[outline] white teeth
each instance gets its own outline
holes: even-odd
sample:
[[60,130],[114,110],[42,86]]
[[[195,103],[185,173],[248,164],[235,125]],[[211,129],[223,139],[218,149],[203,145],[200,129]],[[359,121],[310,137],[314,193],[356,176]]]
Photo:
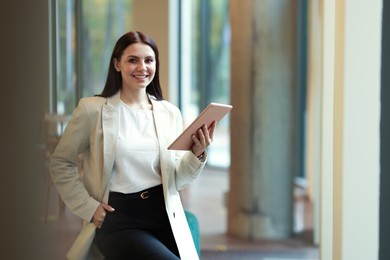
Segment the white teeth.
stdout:
[[146,78],[148,76],[144,75],[136,75],[133,77],[141,79],[143,78]]

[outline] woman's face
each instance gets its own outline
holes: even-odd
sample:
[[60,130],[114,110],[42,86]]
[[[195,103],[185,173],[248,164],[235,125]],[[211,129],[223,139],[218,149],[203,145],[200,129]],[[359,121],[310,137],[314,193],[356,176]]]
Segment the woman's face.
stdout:
[[114,65],[116,70],[121,73],[122,79],[122,88],[139,89],[137,90],[144,89],[150,84],[153,79],[155,75],[156,69],[156,63],[155,54],[152,48],[145,44],[140,43],[136,43],[128,46],[124,51],[119,61],[114,58]]

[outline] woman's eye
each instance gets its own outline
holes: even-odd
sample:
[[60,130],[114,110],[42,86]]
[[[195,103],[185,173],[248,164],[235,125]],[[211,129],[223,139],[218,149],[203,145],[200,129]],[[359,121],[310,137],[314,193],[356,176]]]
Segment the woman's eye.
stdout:
[[145,63],[148,63],[149,64],[154,62],[154,59],[147,59],[146,58]]
[[135,59],[129,59],[129,62],[134,64],[135,63],[138,61]]

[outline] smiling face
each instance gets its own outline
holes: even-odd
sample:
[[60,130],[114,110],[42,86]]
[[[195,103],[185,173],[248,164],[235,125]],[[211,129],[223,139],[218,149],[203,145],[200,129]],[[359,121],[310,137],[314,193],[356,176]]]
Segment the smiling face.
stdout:
[[114,65],[116,70],[121,73],[122,81],[122,88],[136,90],[146,90],[146,88],[152,81],[155,75],[156,69],[156,63],[155,54],[152,48],[145,44],[139,43],[135,43],[130,45],[124,50],[120,60],[114,59]]

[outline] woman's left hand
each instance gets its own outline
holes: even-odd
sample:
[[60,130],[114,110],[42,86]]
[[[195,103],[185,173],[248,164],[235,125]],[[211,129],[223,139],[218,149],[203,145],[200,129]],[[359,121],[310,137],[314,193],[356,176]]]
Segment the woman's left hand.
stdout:
[[194,142],[194,144],[191,149],[194,155],[198,157],[203,154],[207,147],[212,143],[213,139],[214,132],[218,121],[214,121],[210,126],[208,129],[206,125],[205,125],[198,130],[198,139],[196,135],[191,136]]

